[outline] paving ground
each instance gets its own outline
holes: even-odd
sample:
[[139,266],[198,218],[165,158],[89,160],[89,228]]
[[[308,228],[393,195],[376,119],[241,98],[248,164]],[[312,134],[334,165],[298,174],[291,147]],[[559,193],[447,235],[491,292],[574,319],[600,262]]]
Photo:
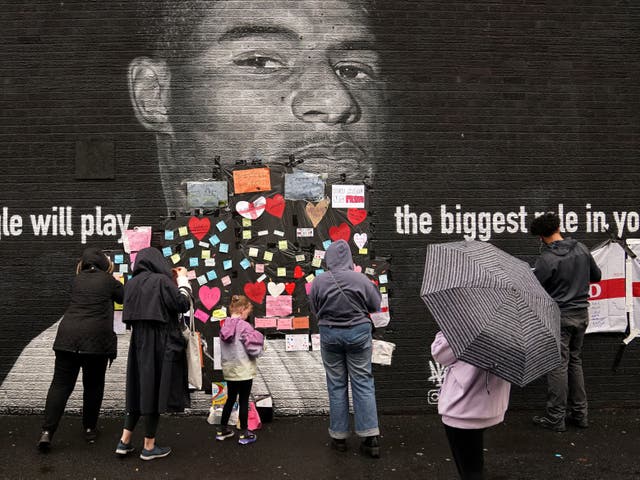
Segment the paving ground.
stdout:
[[[48,454],[40,454],[35,447],[42,418],[35,416],[0,416],[0,478],[15,479],[197,479],[201,478],[260,479],[457,479],[440,420],[437,415],[387,415],[381,417],[382,441],[382,457],[376,460],[360,456],[357,439],[351,438],[349,452],[339,453],[329,448],[326,430],[328,421],[327,417],[282,417],[264,425],[255,444],[240,447],[233,439],[216,443],[213,428],[202,416],[171,416],[162,418],[158,435],[158,444],[173,446],[173,453],[167,458],[144,462],[136,454],[126,459],[115,458],[114,450],[121,430],[121,417],[101,418],[101,435],[95,445],[86,444],[81,434],[80,417],[68,415],[64,419]],[[532,411],[509,412],[505,423],[487,431],[485,439],[487,479],[538,479],[623,480],[640,479],[640,409],[591,411],[591,428],[584,430],[570,429],[564,433],[555,433],[540,429],[531,423]],[[140,448],[141,436],[137,431],[133,443]]]

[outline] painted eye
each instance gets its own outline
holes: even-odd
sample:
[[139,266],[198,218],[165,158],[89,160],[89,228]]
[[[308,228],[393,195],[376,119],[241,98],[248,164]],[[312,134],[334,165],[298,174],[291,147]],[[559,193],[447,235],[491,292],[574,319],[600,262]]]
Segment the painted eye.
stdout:
[[233,60],[234,64],[241,67],[245,67],[253,69],[260,73],[268,73],[279,70],[285,67],[284,63],[277,59],[269,56],[257,54],[250,54],[252,55],[237,58]]
[[375,78],[374,72],[372,68],[363,64],[355,63],[340,63],[333,68],[337,76],[345,80],[358,82],[370,80]]

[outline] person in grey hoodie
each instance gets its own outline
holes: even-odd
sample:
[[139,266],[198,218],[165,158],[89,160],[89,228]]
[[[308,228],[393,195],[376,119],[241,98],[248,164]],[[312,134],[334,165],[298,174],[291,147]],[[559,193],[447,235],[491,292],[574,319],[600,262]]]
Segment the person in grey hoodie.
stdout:
[[588,309],[589,287],[590,282],[598,282],[601,278],[601,272],[586,246],[568,237],[564,239],[560,232],[560,221],[558,216],[550,211],[532,220],[530,227],[531,234],[539,236],[542,242],[541,253],[536,262],[534,272],[541,284],[558,305],[561,312],[561,365],[547,375],[548,389],[546,415],[533,417],[534,423],[544,428],[559,432],[566,431],[566,421],[582,428],[588,427],[587,399],[582,368],[582,349],[585,332],[589,321]]
[[346,440],[349,435],[349,410],[348,385],[350,381],[353,397],[353,405],[356,434],[362,438],[361,449],[367,455],[376,458],[380,456],[378,420],[371,361],[372,349],[372,322],[369,314],[380,310],[381,296],[377,288],[367,276],[355,271],[350,248],[346,241],[338,240],[329,246],[325,255],[327,270],[314,279],[309,294],[311,311],[318,320],[320,335],[321,353],[325,369],[330,407],[330,422],[329,433],[332,447],[340,451],[347,450]]

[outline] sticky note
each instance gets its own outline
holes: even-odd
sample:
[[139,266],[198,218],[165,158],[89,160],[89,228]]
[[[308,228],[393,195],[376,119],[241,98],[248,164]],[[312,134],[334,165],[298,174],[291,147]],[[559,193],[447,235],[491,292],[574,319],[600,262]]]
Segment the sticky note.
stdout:
[[207,278],[205,275],[201,275],[197,277],[197,281],[200,286],[201,286],[207,283]]
[[274,235],[282,237],[285,235],[283,231],[277,230],[275,230],[273,231]]
[[311,260],[311,265],[316,268],[321,266],[322,259],[318,257],[314,257],[312,261]]
[[209,250],[202,250],[201,253],[201,258],[204,259],[209,259],[211,256],[211,251]]
[[242,238],[246,240],[248,240],[252,238],[252,234],[251,230],[243,230],[242,233]]
[[368,255],[368,248],[360,248],[358,253],[361,255]]
[[179,236],[187,236],[188,234],[188,228],[185,226],[183,226],[178,229]]
[[222,253],[228,253],[229,249],[229,244],[225,243],[220,243],[219,247],[219,251]]
[[190,257],[189,260],[189,266],[192,267],[197,267],[199,264],[199,259],[196,257]]
[[229,260],[224,260],[223,264],[223,268],[224,270],[228,270],[232,268],[233,263],[232,260],[228,259]]
[[315,271],[315,275],[318,276],[323,273],[324,273],[324,269],[316,269]]
[[231,282],[231,280],[229,276],[227,275],[223,277],[222,276],[221,281],[224,286],[228,286]]
[[260,230],[262,231],[258,231],[257,235],[259,236],[263,236],[268,235],[268,230]]
[[214,234],[209,239],[210,243],[215,246],[216,245],[221,242],[218,236]]
[[240,263],[240,266],[245,270],[251,266],[250,262],[248,259],[244,258]]
[[222,220],[221,220],[216,224],[216,227],[220,233],[227,229],[227,227],[226,223]]
[[286,276],[286,268],[284,267],[278,267],[277,270],[277,275],[278,277],[282,277]]
[[252,247],[250,247],[248,253],[249,256],[253,257],[257,257],[259,255],[259,251],[258,248]]
[[323,243],[323,247],[325,251],[331,244],[333,242],[330,240],[326,240]]
[[170,258],[174,264],[177,264],[180,260],[180,255],[176,253],[177,254],[173,254]]
[[211,280],[215,280],[217,278],[217,274],[215,270],[211,270],[206,273],[207,279],[211,281]]
[[379,276],[379,283],[384,284],[388,283],[388,278],[386,274],[383,274]]
[[287,242],[287,240],[282,240],[278,242],[278,248],[281,250],[286,250],[288,245]]
[[184,242],[184,245],[186,249],[190,249],[194,248],[195,245],[193,240],[191,239],[189,239]]
[[299,254],[295,256],[295,258],[296,262],[300,263],[305,261],[305,255],[303,254]]
[[273,259],[273,253],[268,251],[265,251],[263,257],[265,261],[272,261]]
[[173,240],[174,238],[174,231],[172,230],[165,230],[164,239],[167,240]]
[[208,267],[213,267],[217,264],[216,263],[214,258],[206,258],[208,259],[204,259],[204,265]]
[[173,253],[171,247],[164,247],[162,250],[163,256],[166,257],[170,257],[172,254]]
[[116,254],[114,257],[114,263],[116,264],[120,264],[124,263],[124,255],[120,254]]
[[308,283],[310,283],[314,280],[315,276],[316,275],[310,274],[306,276],[305,279]]
[[196,311],[194,313],[194,317],[196,318],[204,323],[208,322],[209,318],[209,315],[205,312],[200,309],[196,309]]
[[255,272],[258,273],[264,273],[265,264],[256,264],[255,267]]

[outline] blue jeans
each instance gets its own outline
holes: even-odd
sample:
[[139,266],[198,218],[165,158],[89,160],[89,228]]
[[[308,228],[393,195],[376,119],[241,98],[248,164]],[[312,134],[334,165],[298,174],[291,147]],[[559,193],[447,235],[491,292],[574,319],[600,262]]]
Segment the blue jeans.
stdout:
[[320,326],[321,353],[325,369],[330,407],[330,424],[329,433],[332,438],[343,439],[349,437],[349,408],[348,385],[350,380],[353,399],[353,405],[356,435],[363,437],[379,435],[375,390],[371,364],[372,346],[371,324],[366,323],[351,327],[343,328],[324,326]]

